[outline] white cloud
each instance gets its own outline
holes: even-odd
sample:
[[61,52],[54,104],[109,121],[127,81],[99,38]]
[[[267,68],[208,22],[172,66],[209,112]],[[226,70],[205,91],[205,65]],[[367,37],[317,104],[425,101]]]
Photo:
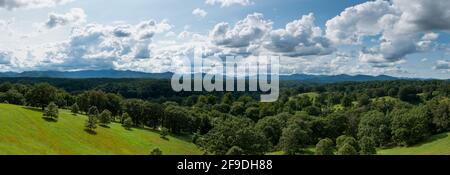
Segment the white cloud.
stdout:
[[279,53],[283,53],[283,55],[293,57],[311,55],[324,55],[331,54],[334,50],[331,46],[331,44],[327,38],[323,36],[322,30],[314,24],[315,19],[313,14],[311,13],[308,15],[304,15],[301,19],[291,22],[286,25],[285,29],[280,29],[272,31],[268,37],[268,39],[265,43],[265,48],[271,51]]
[[205,10],[198,8],[197,8],[193,10],[192,13],[194,15],[202,18],[206,17],[207,13],[208,14]]
[[436,63],[435,67],[434,68],[434,69],[439,70],[441,70],[450,71],[450,61],[448,60],[438,60]]
[[58,5],[65,4],[74,0],[0,0],[0,8],[4,8],[10,10],[21,8],[35,8],[50,7]]
[[49,28],[50,29],[60,26],[64,26],[70,24],[80,24],[86,22],[86,15],[83,9],[77,8],[73,8],[67,13],[63,14],[51,13],[49,14],[47,22],[45,23],[45,27]]
[[248,47],[252,44],[261,41],[266,34],[271,30],[272,26],[272,22],[264,19],[263,15],[259,13],[249,14],[245,19],[237,22],[235,26],[231,29],[228,23],[220,23],[216,25],[209,35],[211,41],[215,44],[221,46],[225,46],[231,48],[235,48]]
[[288,23],[284,29],[273,30],[272,27],[273,23],[269,20],[264,19],[263,15],[258,13],[248,15],[245,19],[239,21],[233,26],[223,22],[216,25],[209,33],[209,41],[219,48],[220,53],[215,53],[223,57],[230,55],[239,55],[245,57],[252,55],[258,55],[264,53],[269,53],[280,54],[284,56],[295,57],[313,55],[327,55],[333,53],[335,50],[331,43],[324,35],[321,29],[314,24],[315,19],[313,14],[305,15],[298,20]]
[[250,0],[206,0],[205,3],[209,5],[213,5],[220,4],[221,7],[227,7],[231,6],[236,5],[246,6],[254,4],[254,2]]
[[363,49],[360,59],[364,61],[373,63],[388,62],[395,62],[404,59],[407,55],[428,50],[434,47],[434,43],[439,35],[435,31],[450,31],[450,2],[446,0],[435,0],[431,1],[417,0],[396,0],[390,1],[378,0],[364,3],[346,9],[338,16],[326,22],[327,29],[326,32],[327,37],[335,43],[352,44],[359,44],[364,37],[379,37],[378,45],[370,48]]
[[35,67],[66,70],[93,69],[109,69],[116,68],[118,64],[125,62],[134,62],[141,59],[148,59],[152,57],[152,53],[150,45],[155,34],[163,33],[169,31],[171,26],[167,21],[157,22],[153,20],[140,22],[138,25],[122,24],[112,25],[90,24],[73,28],[70,38],[66,41],[61,43],[56,43],[46,48],[45,54],[35,56],[44,58]]
[[14,19],[4,20],[0,20],[0,31],[4,32],[10,36],[11,36],[15,33],[12,29],[11,26],[15,23],[15,19],[13,18]]
[[155,34],[163,33],[168,31],[172,29],[173,27],[173,26],[169,24],[168,20],[164,20],[159,23],[153,20],[148,20],[150,21],[144,21],[140,23],[136,26],[137,28],[137,32],[138,32],[141,39],[145,39],[154,35]]
[[361,38],[368,35],[376,35],[381,33],[383,26],[380,21],[381,18],[388,15],[392,15],[397,13],[395,9],[391,5],[388,1],[378,0],[376,1],[372,1],[361,4],[345,9],[340,15],[333,18],[326,22],[326,34],[328,38],[337,43],[356,43],[361,42]]

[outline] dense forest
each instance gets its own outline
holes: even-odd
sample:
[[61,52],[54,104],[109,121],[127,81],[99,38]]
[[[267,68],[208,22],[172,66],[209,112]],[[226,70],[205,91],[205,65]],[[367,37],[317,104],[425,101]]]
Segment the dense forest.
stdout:
[[336,83],[328,84],[306,83],[291,81],[281,82],[281,92],[279,100],[273,103],[261,103],[258,99],[259,94],[254,92],[180,93],[172,91],[168,80],[133,79],[62,79],[40,78],[2,78],[0,86],[0,102],[42,108],[46,116],[57,120],[58,108],[66,108],[75,113],[84,113],[89,116],[85,126],[94,132],[97,125],[106,125],[111,122],[120,122],[126,127],[154,128],[161,131],[162,135],[171,134],[192,135],[192,141],[208,154],[249,155],[256,155],[279,151],[290,155],[303,154],[309,146],[315,145],[315,154],[322,155],[338,154],[342,155],[367,154],[376,154],[376,148],[395,146],[411,146],[434,134],[450,131],[450,81],[426,80],[406,80]]

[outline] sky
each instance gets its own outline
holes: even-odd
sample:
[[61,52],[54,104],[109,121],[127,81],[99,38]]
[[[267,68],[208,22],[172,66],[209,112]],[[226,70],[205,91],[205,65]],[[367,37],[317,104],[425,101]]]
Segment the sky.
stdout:
[[262,55],[276,55],[281,57],[281,73],[286,74],[300,73],[328,75],[347,74],[388,75],[402,77],[450,79],[450,0],[376,0],[372,1],[354,0],[331,1],[327,0],[285,0],[281,1],[265,0],[108,0],[0,0],[0,72],[19,72],[33,70],[54,70],[65,71],[110,69],[139,71],[157,73],[175,71],[182,56],[192,57],[195,48],[202,50],[204,55],[222,57],[230,55],[248,57]]

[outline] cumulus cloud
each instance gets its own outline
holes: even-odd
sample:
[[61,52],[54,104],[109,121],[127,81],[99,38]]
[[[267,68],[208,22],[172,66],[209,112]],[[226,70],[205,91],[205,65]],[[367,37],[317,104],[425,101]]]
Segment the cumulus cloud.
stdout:
[[198,17],[204,18],[208,14],[205,10],[198,8],[197,8],[193,10],[192,14]]
[[119,62],[132,62],[135,60],[151,58],[152,53],[150,45],[155,34],[164,33],[171,29],[171,25],[167,21],[157,22],[153,20],[140,22],[138,25],[122,24],[112,25],[90,24],[83,26],[78,26],[73,29],[70,37],[67,41],[50,46],[42,57],[45,58],[37,67],[47,67],[55,69],[71,70],[82,69],[111,69],[116,67]]
[[443,70],[450,71],[450,61],[448,60],[439,60],[436,62],[436,66],[435,64],[434,69],[439,70]]
[[407,55],[431,49],[434,42],[439,35],[433,31],[446,31],[450,30],[450,3],[445,0],[424,1],[422,0],[396,0],[390,1],[378,0],[364,3],[345,9],[340,15],[326,22],[327,29],[326,36],[335,43],[346,44],[358,44],[366,37],[379,37],[378,45],[371,48],[366,48],[361,51],[361,60],[372,63],[389,62],[395,62],[404,59]]
[[254,4],[254,2],[250,0],[206,0],[205,3],[209,5],[213,5],[220,4],[221,7],[227,7],[231,6],[236,5],[246,6]]
[[394,9],[388,1],[379,0],[375,1],[372,1],[361,4],[345,9],[340,15],[333,18],[326,22],[326,34],[328,38],[337,43],[356,43],[361,41],[362,37],[369,35],[376,35],[381,33],[383,26],[380,21],[381,18],[388,15],[393,15],[398,12]]
[[293,21],[287,24],[285,28],[273,30],[273,23],[269,20],[264,19],[263,15],[258,13],[248,15],[245,19],[239,21],[233,26],[231,26],[227,23],[223,22],[216,25],[209,33],[209,41],[219,48],[222,56],[223,57],[230,55],[238,55],[246,57],[252,55],[258,55],[262,53],[269,53],[280,54],[283,56],[293,57],[317,55],[327,55],[333,53],[335,50],[331,43],[324,35],[321,29],[314,24],[315,19],[313,14],[304,15],[298,20]]
[[0,0],[0,8],[4,8],[10,10],[21,8],[35,8],[50,7],[58,5],[65,4],[74,0]]
[[63,14],[51,13],[48,15],[48,19],[46,23],[45,22],[45,27],[51,29],[60,26],[64,26],[70,24],[80,24],[86,22],[86,15],[83,9],[77,8],[73,8],[67,13]]
[[285,56],[289,56],[293,57],[311,55],[326,55],[331,53],[335,50],[331,46],[330,42],[323,34],[322,30],[314,24],[315,19],[313,14],[311,13],[308,15],[304,15],[301,19],[291,22],[286,25],[285,29],[280,29],[272,31],[268,37],[268,41],[265,42],[265,47],[271,51],[279,53],[283,53]]
[[422,0],[393,0],[393,6],[399,9],[402,13],[400,17],[399,26],[397,26],[403,30],[427,31],[438,30],[450,30],[450,2],[447,0],[434,0],[430,1]]
[[263,15],[259,13],[249,14],[245,19],[237,22],[235,26],[231,28],[229,24],[224,22],[219,24],[215,25],[214,29],[210,32],[209,36],[212,42],[217,45],[222,46],[233,48],[248,47],[253,43],[258,42],[271,30],[272,26],[272,22],[264,19]]

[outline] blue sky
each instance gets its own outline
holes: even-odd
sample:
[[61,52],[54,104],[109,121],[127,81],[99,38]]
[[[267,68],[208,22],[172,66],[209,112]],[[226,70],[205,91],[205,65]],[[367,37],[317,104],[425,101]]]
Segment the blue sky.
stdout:
[[188,1],[170,0],[38,0],[30,1],[0,0],[0,71],[55,70],[114,69],[154,72],[173,71],[178,56],[189,56],[195,46],[206,50],[212,55],[258,55],[265,53],[282,56],[282,73],[335,74],[366,74],[375,75],[384,74],[403,77],[450,78],[449,38],[450,24],[450,2],[445,0],[426,1],[420,0],[365,1],[359,0],[332,1],[326,0],[192,0]]

